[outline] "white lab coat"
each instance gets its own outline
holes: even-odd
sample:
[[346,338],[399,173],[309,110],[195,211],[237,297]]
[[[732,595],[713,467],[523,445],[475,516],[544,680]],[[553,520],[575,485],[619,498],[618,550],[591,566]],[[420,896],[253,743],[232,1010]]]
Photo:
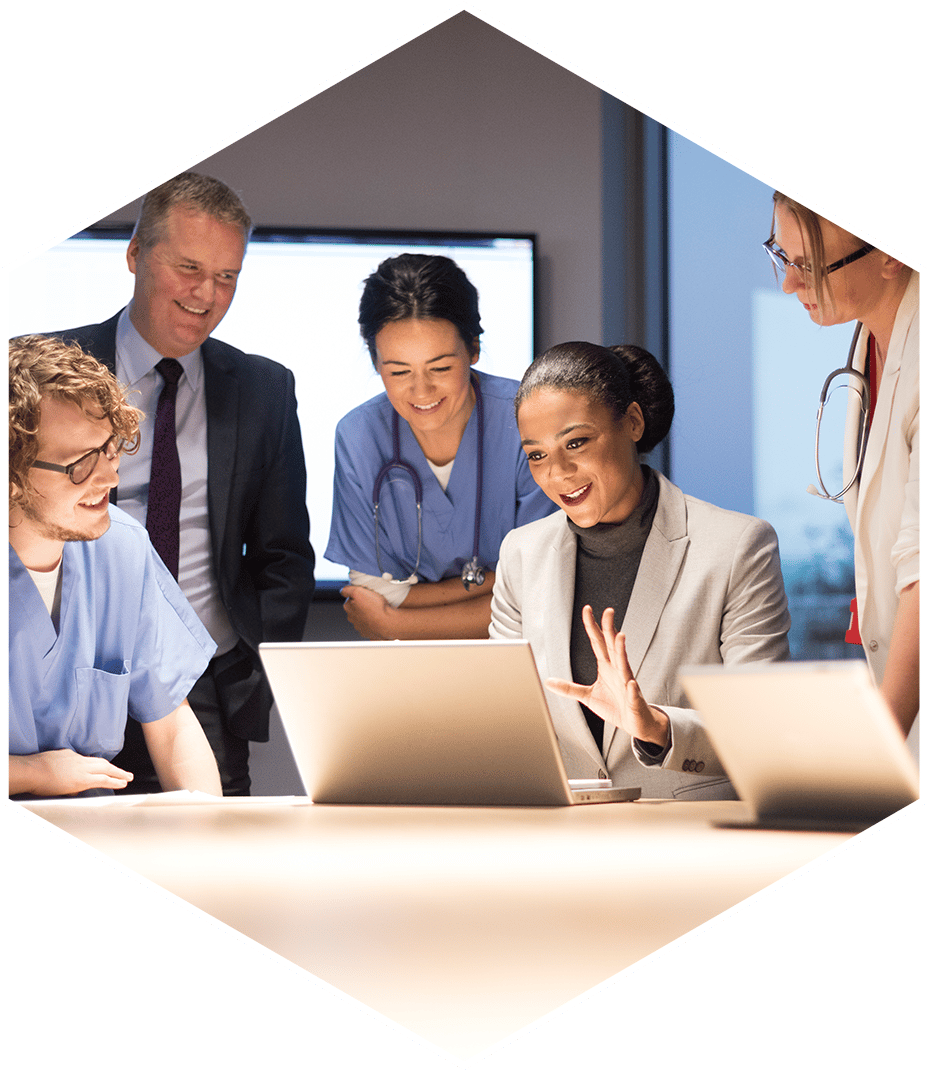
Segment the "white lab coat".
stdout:
[[[843,499],[855,538],[855,583],[860,633],[870,669],[877,684],[882,683],[900,592],[919,577],[919,275],[914,271],[895,319],[868,440],[860,482],[847,492]],[[849,403],[844,452],[845,482],[850,479],[856,465],[859,407],[852,397]],[[865,372],[869,332],[861,331],[853,360],[853,368]],[[918,718],[908,740],[917,756]]]

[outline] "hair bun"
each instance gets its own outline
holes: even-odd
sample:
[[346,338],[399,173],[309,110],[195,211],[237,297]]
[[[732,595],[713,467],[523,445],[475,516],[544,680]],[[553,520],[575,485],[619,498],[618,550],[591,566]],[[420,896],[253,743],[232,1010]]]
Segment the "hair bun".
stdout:
[[646,427],[644,435],[638,445],[639,453],[648,453],[662,441],[669,432],[675,412],[675,405],[673,389],[665,370],[650,352],[636,345],[622,344],[607,347],[623,361],[631,379],[633,398],[640,406],[644,415]]

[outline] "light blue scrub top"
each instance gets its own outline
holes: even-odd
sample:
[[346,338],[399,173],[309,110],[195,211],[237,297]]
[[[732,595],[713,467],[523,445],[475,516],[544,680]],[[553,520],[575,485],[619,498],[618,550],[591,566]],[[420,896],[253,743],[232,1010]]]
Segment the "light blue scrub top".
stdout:
[[9,659],[10,693],[9,722],[10,754],[26,754],[68,748],[80,754],[112,759],[122,748],[127,713],[140,722],[156,721],[175,710],[205,669],[216,647],[151,545],[146,531],[123,511],[110,506],[111,528],[96,541],[65,543],[61,568],[61,607],[58,633],[35,584],[11,546],[9,557]]
[[[414,485],[408,473],[393,468],[381,487],[379,540],[382,569],[377,565],[372,491],[380,468],[393,458],[392,407],[384,392],[343,416],[336,429],[332,525],[325,558],[371,576],[389,572],[396,579],[405,579],[415,567],[418,542]],[[556,511],[556,507],[534,482],[520,441],[512,404],[518,385],[516,381],[477,372],[484,404],[483,490],[478,561],[487,568],[496,569],[501,541],[510,530]],[[446,492],[442,490],[406,420],[399,419],[401,459],[416,469],[423,486],[422,549],[417,576],[429,583],[460,574],[463,566],[472,559],[476,505],[478,414],[474,406],[456,455]]]

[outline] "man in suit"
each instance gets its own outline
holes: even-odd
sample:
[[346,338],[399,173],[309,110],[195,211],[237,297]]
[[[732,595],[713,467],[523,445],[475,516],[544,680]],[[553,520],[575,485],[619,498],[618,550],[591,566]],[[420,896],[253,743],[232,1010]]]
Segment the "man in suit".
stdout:
[[[249,794],[248,740],[266,741],[272,696],[258,656],[259,642],[301,640],[314,585],[305,490],[306,477],[292,373],[276,362],[243,352],[210,337],[232,303],[252,223],[236,193],[215,178],[187,172],[147,193],[126,255],[135,280],[132,302],[108,321],[59,333],[100,359],[129,388],[131,400],[146,413],[139,451],[122,459],[118,504],[148,527],[153,542],[216,643],[218,652],[188,698],[216,755],[226,795]],[[134,791],[158,790],[141,735],[134,732],[114,763],[134,773]],[[167,501],[179,494],[179,520],[162,516]],[[162,434],[165,427],[173,427],[177,437]]]

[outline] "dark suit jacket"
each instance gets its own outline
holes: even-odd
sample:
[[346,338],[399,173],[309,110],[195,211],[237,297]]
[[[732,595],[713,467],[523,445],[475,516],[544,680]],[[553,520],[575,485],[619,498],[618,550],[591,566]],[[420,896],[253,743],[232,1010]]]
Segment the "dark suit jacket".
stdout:
[[[202,346],[207,417],[208,499],[213,561],[220,597],[247,657],[226,659],[221,679],[228,729],[247,739],[266,742],[272,697],[256,651],[261,641],[299,641],[302,637],[314,586],[314,555],[309,542],[305,463],[297,414],[293,373],[275,361],[243,352],[211,337]],[[76,342],[114,372],[117,315],[105,322],[56,333],[62,338]]]

